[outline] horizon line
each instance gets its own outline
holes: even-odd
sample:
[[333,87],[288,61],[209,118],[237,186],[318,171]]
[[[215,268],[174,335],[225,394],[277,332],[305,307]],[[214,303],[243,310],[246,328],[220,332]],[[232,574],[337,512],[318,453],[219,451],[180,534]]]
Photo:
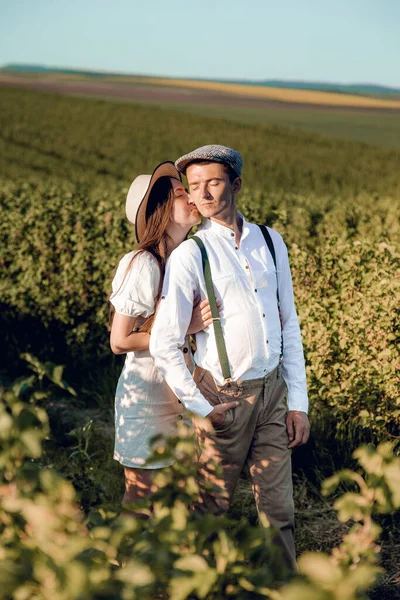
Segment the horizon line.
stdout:
[[222,82],[235,82],[261,84],[267,82],[275,82],[309,84],[325,84],[339,86],[349,86],[353,85],[364,86],[372,86],[384,88],[400,92],[400,86],[384,84],[362,81],[357,82],[353,80],[350,82],[326,80],[314,80],[297,78],[291,79],[280,78],[276,77],[255,79],[247,79],[238,77],[232,78],[220,77],[222,78],[214,77],[187,76],[177,75],[164,75],[148,73],[136,73],[124,71],[115,71],[106,69],[82,68],[66,66],[47,65],[42,63],[9,62],[0,67],[0,71],[12,66],[29,67],[35,67],[45,69],[48,71],[65,70],[119,76],[126,76],[148,78],[173,79],[199,81]]

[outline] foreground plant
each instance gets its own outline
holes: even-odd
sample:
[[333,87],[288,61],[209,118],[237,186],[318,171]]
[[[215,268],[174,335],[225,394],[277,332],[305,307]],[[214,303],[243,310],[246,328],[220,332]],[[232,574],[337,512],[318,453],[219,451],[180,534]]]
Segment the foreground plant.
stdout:
[[323,483],[323,491],[325,495],[335,492],[340,484],[357,487],[356,491],[347,491],[334,502],[340,521],[353,524],[340,545],[334,549],[330,555],[314,552],[303,553],[298,562],[302,574],[299,579],[289,584],[278,592],[269,591],[265,594],[273,600],[354,600],[366,597],[367,590],[372,587],[383,570],[378,563],[381,548],[378,543],[381,528],[373,519],[374,515],[393,514],[400,508],[400,458],[393,454],[394,443],[383,442],[376,448],[365,446],[358,448],[353,454],[364,474],[346,469],[335,474]]
[[[175,438],[155,441],[154,453],[175,456],[174,466],[160,473],[157,482],[161,490],[153,496],[153,509],[147,521],[128,516],[124,517],[102,508],[92,512],[86,520],[78,508],[75,488],[52,469],[40,468],[41,444],[49,433],[47,413],[37,404],[50,398],[55,384],[51,364],[42,365],[29,356],[29,361],[38,375],[20,381],[1,393],[0,418],[0,471],[2,478],[2,496],[0,500],[0,597],[21,600],[38,597],[59,600],[103,598],[141,599],[168,598],[179,600],[187,598],[254,597],[240,584],[241,578],[250,581],[255,590],[283,579],[285,574],[271,541],[272,535],[266,522],[258,527],[250,527],[246,520],[235,522],[210,515],[202,516],[190,509],[197,495],[196,471],[192,430],[181,424]],[[74,393],[63,382],[64,393]],[[62,371],[57,371],[62,383]]]
[[40,467],[41,444],[49,432],[47,414],[38,404],[54,392],[46,382],[60,378],[64,393],[73,393],[62,380],[62,369],[55,378],[52,366],[37,363],[34,371],[41,374],[40,382],[34,376],[15,383],[10,389],[1,391],[0,416],[0,470],[1,480],[0,515],[0,598],[20,600],[39,598],[46,600],[152,600],[156,599],[183,600],[237,598],[241,600],[268,598],[275,600],[353,600],[360,597],[375,581],[381,570],[377,563],[379,527],[373,520],[374,514],[390,514],[400,506],[400,459],[395,457],[390,443],[381,444],[377,449],[361,447],[354,454],[365,474],[344,470],[325,482],[325,493],[332,493],[341,483],[358,485],[358,491],[346,491],[334,504],[340,519],[355,522],[341,544],[330,556],[320,553],[306,553],[299,560],[301,574],[286,585],[281,585],[286,575],[272,541],[272,533],[264,518],[259,526],[250,526],[246,518],[239,521],[196,513],[191,508],[197,497],[195,450],[191,428],[181,423],[175,438],[154,440],[154,455],[174,456],[175,464],[157,475],[158,492],[154,493],[152,511],[146,506],[148,520],[118,514],[100,507],[85,517],[78,507],[76,493],[72,485],[53,470]]

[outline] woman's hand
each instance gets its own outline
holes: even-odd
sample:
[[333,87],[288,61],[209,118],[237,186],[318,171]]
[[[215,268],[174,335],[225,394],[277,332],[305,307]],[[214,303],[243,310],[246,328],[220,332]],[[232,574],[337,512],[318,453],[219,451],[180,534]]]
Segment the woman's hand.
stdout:
[[[207,298],[200,303],[200,297],[197,297],[194,302],[193,309],[192,318],[188,329],[187,334],[194,334],[201,331],[213,323],[211,309]],[[217,308],[220,309],[222,304],[217,300]]]

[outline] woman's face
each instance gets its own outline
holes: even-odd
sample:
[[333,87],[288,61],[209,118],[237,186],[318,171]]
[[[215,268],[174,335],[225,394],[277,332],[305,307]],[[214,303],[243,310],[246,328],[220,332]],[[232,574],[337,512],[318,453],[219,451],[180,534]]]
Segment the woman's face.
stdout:
[[174,201],[171,217],[171,221],[179,226],[191,228],[201,222],[201,217],[194,204],[191,203],[189,195],[184,186],[178,179],[171,178],[171,182],[173,187]]

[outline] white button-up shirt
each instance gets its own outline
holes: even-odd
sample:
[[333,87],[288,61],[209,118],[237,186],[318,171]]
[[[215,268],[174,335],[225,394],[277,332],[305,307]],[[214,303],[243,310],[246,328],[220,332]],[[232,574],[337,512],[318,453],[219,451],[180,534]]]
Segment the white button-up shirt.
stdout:
[[[278,366],[281,348],[281,326],[277,302],[277,278],[279,287],[284,347],[282,366],[282,374],[288,389],[288,409],[308,412],[308,403],[303,348],[294,299],[287,249],[279,233],[269,228],[275,249],[277,264],[277,277],[273,260],[260,229],[257,225],[246,222],[244,218],[240,246],[236,244],[234,230],[207,219],[196,234],[203,241],[208,254],[216,299],[221,301],[220,317],[231,373],[232,381],[263,378]],[[200,250],[194,241],[188,239],[173,251],[167,264],[161,300],[151,334],[150,351],[158,368],[169,386],[187,409],[203,417],[211,413],[212,407],[200,392],[187,368],[180,348],[182,344],[191,319],[194,299],[199,295],[203,301],[207,296]],[[211,372],[218,385],[225,384],[218,356],[213,326],[211,325],[196,335],[197,350],[194,356],[196,364]]]

